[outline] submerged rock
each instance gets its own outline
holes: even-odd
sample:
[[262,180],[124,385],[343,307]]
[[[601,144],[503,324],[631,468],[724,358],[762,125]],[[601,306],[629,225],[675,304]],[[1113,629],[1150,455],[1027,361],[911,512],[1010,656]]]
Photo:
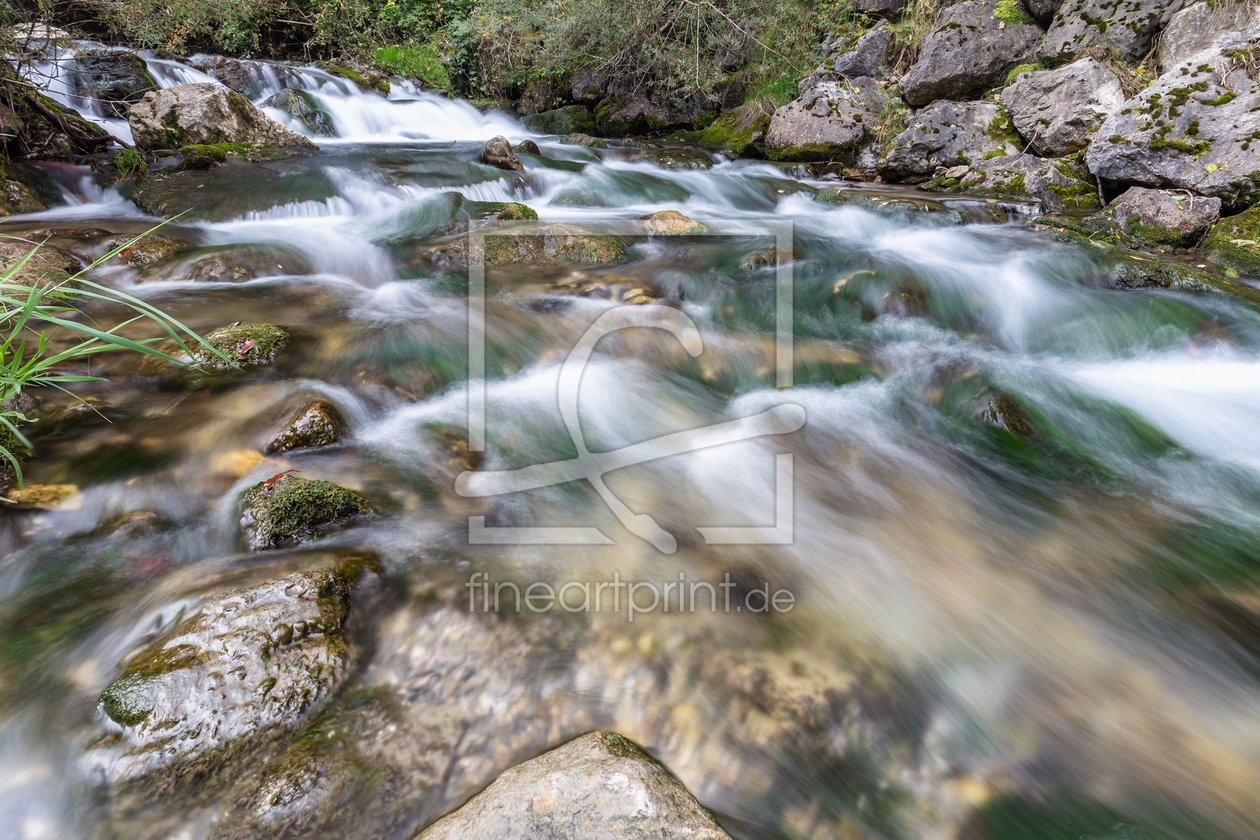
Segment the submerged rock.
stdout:
[[1008,23],[995,16],[997,5],[969,0],[946,9],[936,27],[924,40],[917,62],[900,82],[900,90],[906,101],[913,106],[922,106],[940,98],[959,98],[1000,84],[1007,67],[1030,60],[1042,31],[1026,16],[1023,22]]
[[1201,252],[1221,264],[1254,277],[1260,277],[1260,208],[1253,208],[1242,213],[1222,219],[1214,228],[1201,247]]
[[510,838],[564,837],[573,840],[616,838],[651,840],[730,840],[713,819],[675,778],[634,743],[613,732],[594,732],[503,773],[489,787],[458,810],[422,832],[416,840],[480,840],[487,837]]
[[1120,110],[1125,100],[1117,75],[1102,63],[1088,57],[1058,69],[1023,73],[1002,92],[1003,101],[1017,130],[1040,155],[1056,157],[1070,154],[1087,147],[1099,125],[1112,114]]
[[268,482],[261,482],[243,493],[240,500],[241,515],[240,524],[250,549],[257,551],[307,541],[327,532],[339,529],[352,519],[370,513],[373,509],[369,502],[346,488],[324,480],[300,478],[292,475],[282,475],[268,488]]
[[1063,0],[1037,52],[1040,58],[1053,62],[1066,59],[1096,45],[1104,45],[1116,49],[1123,60],[1137,62],[1145,56],[1162,24],[1162,15],[1174,4],[1180,4],[1184,0],[1127,0],[1121,3],[1114,0]]
[[145,267],[136,278],[136,282],[240,282],[265,277],[306,274],[312,271],[311,266],[298,256],[284,249],[271,246],[230,246],[185,250],[188,244],[182,243],[182,252],[159,262],[153,261],[133,263]]
[[340,442],[345,425],[336,408],[326,400],[316,400],[307,404],[263,450],[269,454],[332,445]]
[[158,771],[192,779],[215,773],[225,751],[275,729],[290,728],[339,687],[347,675],[348,648],[340,631],[350,603],[350,583],[340,572],[326,569],[294,574],[266,584],[221,595],[204,604],[199,612],[129,661],[124,670],[102,693],[98,706],[112,723],[113,735],[100,745],[106,777],[115,783]]
[[482,160],[486,165],[509,171],[522,171],[525,166],[517,159],[507,138],[503,136],[496,136],[487,141],[483,149]]
[[132,244],[125,245],[135,237],[126,235],[110,237],[100,243],[107,253],[120,246],[127,245],[114,259],[137,268],[166,260],[178,254],[188,250],[192,247],[188,242],[154,233],[148,233]]
[[229,361],[219,358],[199,343],[189,345],[198,366],[206,371],[224,371],[230,369],[233,364],[241,367],[270,365],[288,344],[289,336],[284,330],[269,324],[237,322],[229,326],[220,328],[204,336],[206,342],[226,356]]
[[1176,194],[1133,186],[1110,204],[1107,209],[1123,232],[1138,242],[1146,245],[1165,244],[1188,248],[1196,244],[1219,217],[1221,206],[1220,199],[1189,194]]
[[941,101],[921,110],[915,117],[913,124],[894,139],[878,165],[879,173],[891,181],[925,180],[939,167],[974,165],[988,158],[1019,153],[1008,117],[1000,106],[985,102],[958,103]]
[[533,140],[526,139],[517,144],[516,151],[523,152],[535,155],[541,156],[542,154],[541,150]]
[[149,149],[176,149],[196,144],[246,143],[287,147],[318,148],[312,141],[270,119],[242,95],[210,83],[174,86],[157,93],[147,93],[143,100],[131,107],[128,118],[137,147]]
[[532,131],[553,135],[567,135],[584,132],[588,133],[596,129],[596,123],[591,109],[582,105],[571,105],[527,116],[522,121]]
[[676,211],[667,210],[657,212],[640,218],[641,224],[649,234],[658,235],[682,235],[707,232],[710,228]]
[[337,136],[331,115],[323,109],[315,98],[305,91],[290,88],[286,88],[268,98],[262,104],[266,106],[278,108],[301,122],[306,129],[313,134],[329,136]]
[[1085,156],[1090,171],[1105,181],[1126,185],[1181,188],[1221,198],[1227,208],[1240,208],[1254,199],[1260,182],[1257,154],[1260,150],[1260,85],[1230,58],[1222,56],[1217,61],[1182,64],[1160,77],[1154,84],[1123,104],[1122,108],[1103,123]]
[[884,96],[874,79],[859,78],[846,82],[821,82],[796,100],[776,110],[770,122],[765,142],[766,156],[776,160],[809,161],[833,160],[853,165],[860,150],[872,135],[873,127],[884,103]]
[[[535,229],[529,233],[497,233],[485,235],[484,261],[487,267],[514,264],[542,264],[559,262],[614,263],[625,260],[626,246],[621,240],[613,236],[591,233],[578,226],[567,224],[550,224]],[[468,238],[462,235],[453,241],[430,248],[424,253],[436,268],[459,270],[468,266]]]

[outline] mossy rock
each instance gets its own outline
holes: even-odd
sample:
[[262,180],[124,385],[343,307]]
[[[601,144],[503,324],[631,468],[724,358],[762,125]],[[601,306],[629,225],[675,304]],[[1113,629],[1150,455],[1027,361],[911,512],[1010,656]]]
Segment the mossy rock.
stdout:
[[572,145],[602,149],[607,148],[607,144],[603,140],[596,138],[584,133],[573,133],[564,137],[560,142],[564,145]]
[[729,152],[735,155],[742,155],[759,150],[769,128],[771,116],[764,113],[749,115],[741,109],[734,109],[723,114],[703,130],[695,134],[695,141],[702,146]]
[[303,407],[285,427],[263,450],[269,454],[334,445],[340,442],[345,426],[344,422],[336,408],[326,400],[314,400]]
[[374,509],[369,502],[346,488],[328,481],[285,475],[268,488],[266,482],[260,482],[243,493],[240,500],[241,526],[251,550],[264,550],[306,541],[343,526],[348,520],[371,513]]
[[0,194],[0,216],[6,216],[39,212],[47,210],[48,206],[32,188],[15,180],[4,180]]
[[855,206],[867,208],[873,208],[879,205],[877,200],[858,191],[828,188],[819,190],[811,199],[815,201],[840,206]]
[[550,135],[571,135],[579,133],[588,134],[596,129],[596,122],[590,109],[581,105],[572,105],[524,117],[522,122],[532,131]]
[[357,68],[344,64],[329,62],[321,62],[317,65],[331,74],[347,79],[364,91],[374,91],[386,95],[390,94],[391,88],[389,79],[384,73],[364,68]]
[[1200,252],[1220,264],[1251,276],[1260,277],[1260,206],[1256,206],[1242,213],[1222,219],[1215,225],[1201,247]]
[[313,134],[328,136],[336,136],[335,127],[330,113],[308,92],[292,88],[286,88],[270,97],[262,103],[264,106],[277,108],[300,122],[307,131]]
[[685,235],[705,233],[709,228],[677,211],[667,210],[654,213],[641,218],[640,222],[650,235]]
[[[610,264],[624,261],[626,256],[626,244],[614,236],[590,233],[578,226],[567,224],[550,224],[529,233],[489,233],[485,235],[484,263],[488,266],[498,266],[519,264],[538,265],[571,262]],[[435,267],[445,270],[459,270],[467,267],[469,244],[466,235],[428,249],[423,254]]]
[[239,244],[188,249],[185,243],[184,250],[160,261],[140,264],[142,269],[136,277],[136,282],[241,282],[259,278],[286,275],[301,275],[310,273],[313,269],[303,258],[287,250],[276,246]]
[[333,568],[293,574],[265,584],[222,594],[206,602],[199,611],[129,661],[120,676],[103,691],[97,705],[121,731],[96,745],[93,752],[111,782],[134,780],[161,771],[163,785],[173,779],[199,780],[225,766],[224,754],[277,729],[292,728],[343,683],[348,673],[348,647],[340,631],[350,607],[351,580]]
[[200,344],[189,345],[198,366],[207,371],[224,371],[236,367],[264,366],[273,363],[280,352],[287,346],[289,339],[288,333],[274,325],[237,322],[226,327],[220,328],[206,335],[206,342],[226,356],[227,360],[221,359]]
[[[141,267],[164,261],[188,250],[192,247],[188,242],[154,233],[148,233],[132,244],[126,246],[114,259],[135,267]],[[131,241],[134,236],[115,236],[107,239],[100,243],[107,253]]]
[[32,242],[0,238],[0,272],[8,272],[30,254],[29,258],[5,282],[30,287],[47,287],[66,283],[80,268],[78,261],[72,255],[53,247]]

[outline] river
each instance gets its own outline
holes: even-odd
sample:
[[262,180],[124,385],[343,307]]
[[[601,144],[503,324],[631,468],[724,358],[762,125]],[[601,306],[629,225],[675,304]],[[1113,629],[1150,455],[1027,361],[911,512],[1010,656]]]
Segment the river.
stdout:
[[[530,132],[515,119],[396,82],[389,98],[317,69],[259,67],[256,104],[288,84],[308,91],[331,118],[336,136],[315,136],[320,151],[257,164],[231,160],[212,175],[192,212],[161,231],[209,252],[264,249],[303,268],[235,282],[203,282],[111,262],[93,270],[93,279],[155,304],[201,332],[235,321],[277,323],[293,337],[275,365],[209,380],[146,376],[137,357],[102,354],[80,391],[100,413],[35,426],[27,482],[74,490],[60,505],[4,513],[0,609],[0,835],[24,838],[223,836],[232,787],[177,792],[140,804],[109,793],[90,754],[103,726],[97,699],[130,653],[211,594],[356,552],[379,558],[375,587],[352,612],[353,690],[429,691],[464,709],[463,726],[492,744],[431,784],[420,768],[435,757],[397,746],[391,804],[330,836],[408,836],[518,762],[599,725],[643,742],[737,837],[966,837],[973,807],[1009,827],[988,837],[1260,837],[1260,607],[1255,588],[1260,535],[1260,318],[1251,302],[1224,294],[1113,287],[1101,253],[1027,228],[1034,207],[860,185],[887,207],[835,206],[810,199],[836,178],[663,142],[584,148]],[[637,328],[605,338],[585,368],[576,402],[582,436],[598,453],[791,405],[804,409],[803,427],[625,466],[605,475],[609,493],[677,538],[670,554],[632,533],[586,481],[489,498],[459,496],[454,481],[465,468],[507,470],[575,457],[556,395],[566,354],[625,289],[645,290],[697,328],[704,352],[693,358],[669,332]],[[597,226],[673,209],[709,227],[714,236],[633,238],[622,264],[487,268],[484,310],[484,384],[469,381],[469,275],[426,260],[425,249],[477,202],[527,203],[543,222]],[[538,613],[504,629],[464,600],[474,571],[495,582],[738,581],[735,603],[762,584],[792,593],[791,609]],[[337,482],[379,501],[379,517],[298,548],[248,553],[237,525],[240,492],[286,469]],[[63,204],[0,224],[92,259],[104,232],[135,234],[159,223],[84,166],[44,165],[40,171]],[[269,456],[261,450],[297,407],[315,397],[333,403],[349,429],[339,446]],[[493,527],[597,527],[611,545],[470,544],[470,516]],[[781,525],[787,488],[791,542],[710,546],[696,527]],[[481,164],[481,146],[495,134],[539,144],[520,175]],[[476,694],[408,683],[418,658],[456,662],[434,680],[480,679]],[[127,126],[74,95],[51,62],[45,88],[126,140]],[[213,80],[190,64],[145,56],[160,86]],[[486,453],[468,452],[469,396],[484,393]],[[101,526],[136,510],[154,513],[159,527],[105,534]],[[772,248],[790,224],[788,316]],[[67,415],[70,397],[40,393],[47,416]],[[754,673],[772,673],[786,667],[759,707]],[[411,647],[422,625],[446,641]],[[786,485],[775,477],[781,455],[793,456]],[[370,785],[353,795],[385,802]],[[282,110],[267,115],[304,131]]]

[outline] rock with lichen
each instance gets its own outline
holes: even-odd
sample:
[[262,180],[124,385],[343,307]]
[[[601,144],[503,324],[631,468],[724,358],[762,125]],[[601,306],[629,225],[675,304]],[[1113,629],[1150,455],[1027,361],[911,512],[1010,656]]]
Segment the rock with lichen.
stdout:
[[1039,57],[1049,62],[1062,61],[1093,46],[1102,45],[1114,49],[1124,61],[1138,62],[1144,57],[1162,26],[1162,16],[1172,7],[1180,7],[1182,0],[1070,0],[1062,1],[1037,51]]
[[229,592],[205,602],[197,613],[130,659],[101,695],[98,705],[110,734],[92,749],[91,758],[111,783],[135,779],[161,770],[170,777],[202,778],[222,766],[226,753],[271,731],[292,727],[336,690],[347,677],[348,651],[341,629],[349,608],[350,582],[339,571],[324,569],[298,573],[255,587]]
[[1048,160],[1028,154],[1018,153],[993,157],[974,164],[958,182],[958,189],[967,192],[1038,201],[1046,212],[1056,213],[1097,209],[1100,205],[1095,186],[1089,183],[1087,174],[1079,164],[1064,160]]
[[1106,211],[1116,222],[1124,233],[1143,245],[1170,245],[1187,248],[1196,244],[1219,217],[1222,203],[1219,198],[1196,196],[1192,193],[1174,193],[1137,187],[1132,187],[1109,204]]
[[848,81],[821,82],[792,102],[777,109],[770,121],[764,144],[767,156],[776,160],[800,161],[833,160],[850,165],[855,162],[860,151],[872,138],[877,116],[883,107],[884,97],[874,79],[858,78]]
[[1253,277],[1260,277],[1260,208],[1253,208],[1242,213],[1223,219],[1217,223],[1201,247],[1201,252],[1218,263]]
[[917,112],[911,125],[891,141],[878,165],[878,171],[888,181],[923,181],[933,175],[938,167],[970,166],[1001,155],[1012,155],[1019,152],[1018,140],[1008,116],[1001,106],[987,102],[958,103],[941,100]]
[[336,408],[326,400],[313,400],[300,409],[279,434],[267,444],[264,451],[268,454],[333,445],[340,442],[345,427],[344,422]]
[[276,479],[258,483],[243,493],[239,501],[241,529],[251,550],[263,550],[300,543],[344,527],[355,519],[372,513],[373,508],[370,502],[344,487],[325,480],[303,478],[293,475],[282,475]]
[[1106,65],[1090,57],[1086,57],[1062,68],[1024,73],[1002,91],[1003,101],[1016,128],[1038,154],[1056,157],[1074,153],[1087,147],[1099,125],[1122,107],[1125,100],[1117,74]]

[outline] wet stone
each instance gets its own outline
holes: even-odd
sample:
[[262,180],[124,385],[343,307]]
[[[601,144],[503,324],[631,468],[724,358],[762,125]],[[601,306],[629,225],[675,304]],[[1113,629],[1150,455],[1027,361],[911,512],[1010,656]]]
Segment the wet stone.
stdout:
[[504,136],[497,136],[486,142],[484,147],[482,157],[483,162],[490,166],[509,171],[522,171],[525,167],[515,156],[509,141]]
[[266,447],[264,451],[268,454],[333,445],[341,441],[344,424],[336,408],[326,400],[316,400],[307,404]]
[[705,233],[709,228],[677,211],[667,210],[654,213],[641,218],[640,223],[650,235],[681,235]]
[[162,770],[174,777],[196,779],[212,772],[224,750],[239,746],[272,730],[292,727],[340,686],[347,674],[348,648],[340,630],[349,608],[350,585],[340,573],[329,569],[295,574],[261,585],[216,596],[164,638],[138,653],[100,696],[99,707],[112,734],[90,754],[110,782],[120,782]]
[[349,490],[329,481],[282,474],[245,490],[240,499],[240,525],[250,550],[259,551],[303,542],[346,526],[356,519],[372,512],[371,503]]
[[281,350],[288,344],[289,336],[284,330],[269,324],[256,324],[238,322],[205,335],[206,342],[226,356],[227,360],[218,357],[200,344],[189,345],[198,366],[209,371],[225,371],[232,365],[244,366],[264,366],[273,363]]

